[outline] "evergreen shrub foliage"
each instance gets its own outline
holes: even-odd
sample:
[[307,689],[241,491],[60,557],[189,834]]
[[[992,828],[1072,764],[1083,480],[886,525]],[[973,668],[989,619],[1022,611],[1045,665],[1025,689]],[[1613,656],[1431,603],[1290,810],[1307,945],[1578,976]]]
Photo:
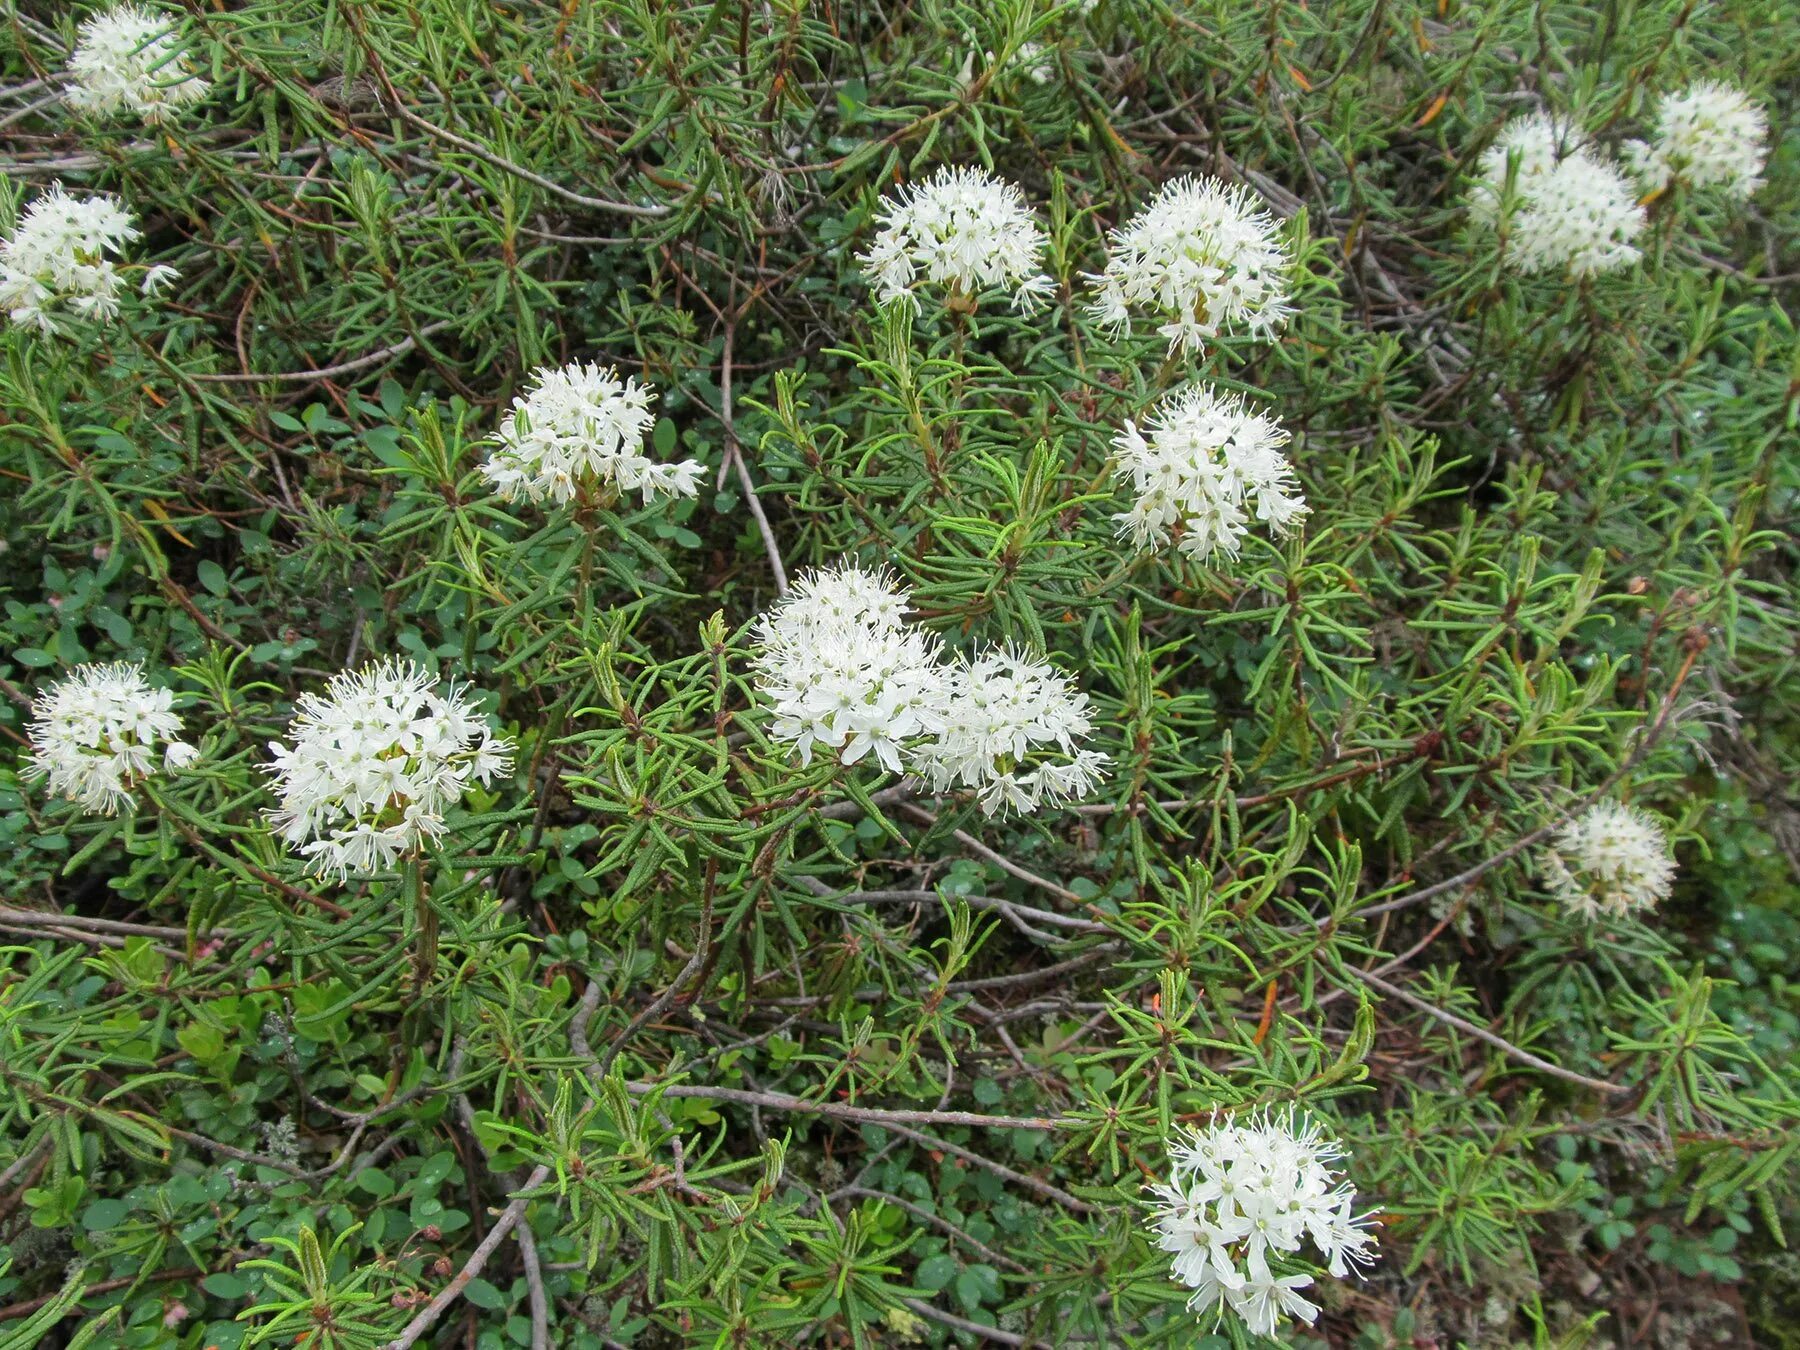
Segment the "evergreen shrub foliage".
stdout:
[[1781,0],[1269,0],[716,0],[187,0],[131,10],[12,0],[0,24],[0,548],[0,1346],[1221,1346],[1794,1345],[1800,829],[1796,566],[1800,154],[1790,133],[1800,12]]

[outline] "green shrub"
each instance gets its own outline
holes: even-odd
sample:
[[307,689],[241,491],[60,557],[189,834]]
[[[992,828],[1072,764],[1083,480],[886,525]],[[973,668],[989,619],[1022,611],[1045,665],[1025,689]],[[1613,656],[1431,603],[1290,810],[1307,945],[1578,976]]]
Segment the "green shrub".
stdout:
[[[1193,1310],[1153,1227],[1153,1186],[1203,1129],[1286,1184],[1315,1175],[1251,1126],[1322,1129],[1380,1251],[1358,1280],[1271,1248],[1321,1311],[1298,1344],[1387,1345],[1792,1344],[1797,1017],[1796,427],[1800,350],[1785,304],[1800,273],[1792,85],[1800,11],[1762,0],[1216,2],[658,5],[629,0],[255,0],[173,6],[101,61],[134,96],[68,91],[85,6],[9,5],[1,105],[1,328],[0,733],[0,1346],[1255,1345],[1244,1316]],[[1259,327],[1216,288],[1189,314],[1096,311],[1110,238],[1181,174],[1241,187],[1271,266],[1239,285],[1287,292],[1292,315]],[[1205,384],[1264,418],[1242,524],[1123,524],[1163,398]],[[1011,268],[999,284],[883,290],[878,239],[896,201],[947,166],[1017,185],[1013,220],[963,265]],[[1762,185],[1631,182],[1662,102],[1708,78],[1742,87],[1769,118]],[[540,374],[580,361],[654,391],[603,446],[609,472],[503,496],[483,468],[558,429]],[[386,660],[412,725],[344,818],[317,816],[341,744],[377,733],[317,701],[334,677]],[[141,666],[139,756],[110,778],[65,736],[97,696],[49,692],[88,662]],[[40,295],[20,224],[58,181],[83,211],[110,193],[137,226],[82,245]],[[845,563],[888,572],[912,608],[884,628],[792,619],[808,578]],[[1592,138],[1562,179],[1489,147],[1538,110]],[[808,702],[866,637],[904,698],[823,712]],[[1036,741],[954,739],[1009,694],[1010,669],[1041,704]],[[1229,475],[1190,470],[1194,501],[1231,498]],[[357,840],[306,852],[354,817]],[[1220,1262],[1263,1249],[1236,1231]]]

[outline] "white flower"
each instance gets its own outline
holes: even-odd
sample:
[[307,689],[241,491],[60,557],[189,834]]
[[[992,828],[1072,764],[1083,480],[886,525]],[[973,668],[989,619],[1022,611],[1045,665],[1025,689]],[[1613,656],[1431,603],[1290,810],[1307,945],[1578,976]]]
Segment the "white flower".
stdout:
[[1510,120],[1479,160],[1479,174],[1471,195],[1471,214],[1481,223],[1491,226],[1497,221],[1509,163],[1516,161],[1515,189],[1523,196],[1534,190],[1567,154],[1590,149],[1586,136],[1570,121],[1540,111]]
[[1603,915],[1620,918],[1653,909],[1671,894],[1676,867],[1661,827],[1646,812],[1625,804],[1609,800],[1596,803],[1581,815],[1562,825],[1540,859],[1551,891],[1571,913],[1591,922]]
[[1046,802],[1053,805],[1087,796],[1103,777],[1107,756],[1075,745],[1090,733],[1089,703],[1070,678],[1044,661],[1009,648],[954,662],[945,672],[947,692],[942,729],[915,750],[911,766],[939,792],[956,787],[975,788],[982,811],[989,816],[1011,810],[1029,812]]
[[810,763],[815,746],[824,746],[846,765],[872,754],[889,772],[918,774],[938,792],[960,787],[973,789],[984,812],[1025,811],[1086,796],[1103,777],[1107,756],[1078,746],[1092,727],[1088,702],[1070,678],[1042,660],[1008,648],[947,662],[935,635],[906,621],[910,597],[889,574],[847,562],[805,575],[757,627],[753,670],[759,691],[773,705],[772,737],[796,748],[801,764]]
[[1285,1316],[1293,1317],[1310,1325],[1316,1320],[1319,1308],[1296,1292],[1312,1285],[1315,1278],[1307,1274],[1280,1276],[1271,1274],[1264,1249],[1252,1248],[1248,1261],[1249,1272],[1242,1290],[1226,1293],[1227,1300],[1253,1333],[1273,1337]]
[[1510,260],[1524,273],[1562,270],[1575,277],[1589,276],[1627,266],[1639,258],[1640,250],[1630,242],[1645,228],[1646,215],[1627,179],[1613,164],[1583,150],[1567,156],[1543,178],[1528,204],[1514,222]]
[[[1643,230],[1647,218],[1627,178],[1568,123],[1540,112],[1511,121],[1480,159],[1480,176],[1471,197],[1471,217],[1477,224],[1498,229],[1504,222],[1508,232],[1507,259],[1512,268],[1526,274],[1556,270],[1578,278],[1627,266],[1641,255],[1631,241]],[[1501,221],[1509,161],[1517,164],[1514,185],[1517,203],[1509,219]]]
[[1128,329],[1134,307],[1163,321],[1158,330],[1175,350],[1200,353],[1206,340],[1228,330],[1243,329],[1261,336],[1271,335],[1290,315],[1288,280],[1293,258],[1273,216],[1259,208],[1248,189],[1208,177],[1183,176],[1165,184],[1147,208],[1109,235],[1109,256],[1103,274],[1089,276],[1099,290],[1091,311],[1100,323],[1115,330]]
[[34,700],[28,734],[33,750],[29,777],[47,777],[51,792],[78,803],[88,813],[111,815],[129,802],[132,787],[156,771],[158,741],[167,741],[162,754],[162,767],[172,771],[186,768],[199,753],[179,738],[182,728],[170,690],[150,687],[137,664],[83,664]]
[[815,744],[835,752],[842,763],[853,764],[872,751],[886,770],[902,773],[905,755],[916,739],[943,728],[947,683],[936,636],[904,622],[910,596],[888,576],[846,562],[803,576],[777,606],[757,624],[754,670],[758,689],[773,706],[772,736],[795,747],[803,765],[810,762]]
[[787,642],[809,640],[824,631],[846,627],[901,628],[910,609],[910,594],[897,586],[892,575],[884,571],[870,571],[844,560],[834,567],[815,570],[803,575],[763,623]]
[[1659,191],[1675,180],[1696,187],[1719,186],[1732,198],[1748,198],[1763,185],[1761,174],[1767,159],[1768,118],[1763,108],[1739,90],[1717,81],[1704,81],[1679,94],[1663,97],[1658,107],[1650,144],[1633,140],[1624,145],[1625,158],[1642,184]]
[[491,732],[462,689],[453,684],[441,691],[431,673],[409,661],[389,659],[334,676],[325,695],[303,694],[289,732],[294,743],[270,742],[279,805],[270,818],[286,843],[307,857],[312,871],[341,878],[384,870],[444,833],[444,813],[462,798],[473,780],[485,784],[511,773],[513,745]]
[[1147,437],[1129,421],[1116,439],[1115,478],[1137,494],[1133,508],[1116,516],[1120,531],[1139,549],[1166,544],[1174,530],[1180,530],[1179,549],[1202,561],[1217,551],[1236,556],[1253,512],[1277,536],[1287,534],[1308,510],[1291,467],[1281,450],[1291,437],[1273,418],[1251,412],[1237,394],[1220,394],[1209,386],[1191,385],[1162,400],[1146,421]]
[[1017,66],[1023,69],[1030,80],[1037,85],[1046,85],[1055,78],[1056,70],[1052,48],[1036,41],[1026,41],[1017,48],[1014,59]]
[[140,286],[140,293],[146,296],[155,296],[180,277],[178,269],[166,264],[156,264],[147,268]]
[[68,69],[75,81],[66,94],[71,105],[105,115],[125,111],[136,113],[147,123],[158,123],[172,110],[203,99],[210,85],[197,74],[168,17],[127,2],[95,15],[82,23]]
[[1053,281],[1038,269],[1048,242],[1019,188],[976,168],[943,168],[927,181],[901,189],[897,196],[883,199],[876,238],[858,260],[874,280],[877,297],[883,304],[903,300],[917,308],[915,289],[921,281],[948,287],[954,296],[969,297],[986,288],[1011,292],[1015,307],[1028,312],[1055,290]]
[[581,484],[599,485],[619,492],[640,491],[647,506],[656,496],[696,496],[706,469],[697,460],[663,465],[650,460],[641,449],[655,419],[649,408],[654,392],[634,376],[621,381],[615,368],[577,363],[536,372],[535,385],[524,397],[516,398],[494,437],[497,447],[480,468],[503,499],[568,502]]
[[1355,1192],[1332,1165],[1343,1156],[1341,1148],[1325,1138],[1318,1124],[1291,1112],[1250,1116],[1241,1123],[1216,1121],[1203,1130],[1189,1130],[1170,1147],[1172,1174],[1168,1183],[1152,1185],[1151,1226],[1158,1248],[1170,1255],[1173,1278],[1194,1291],[1188,1306],[1201,1315],[1228,1305],[1256,1335],[1272,1336],[1287,1316],[1312,1324],[1319,1308],[1297,1292],[1314,1284],[1318,1264],[1303,1252],[1309,1241],[1332,1276],[1341,1278],[1374,1259],[1368,1215],[1354,1215]]
[[121,276],[107,254],[117,254],[123,244],[140,236],[131,213],[113,196],[102,194],[77,199],[55,183],[25,209],[11,237],[0,242],[0,302],[16,325],[36,327],[47,333],[57,331],[57,306],[78,316],[105,322],[118,314]]

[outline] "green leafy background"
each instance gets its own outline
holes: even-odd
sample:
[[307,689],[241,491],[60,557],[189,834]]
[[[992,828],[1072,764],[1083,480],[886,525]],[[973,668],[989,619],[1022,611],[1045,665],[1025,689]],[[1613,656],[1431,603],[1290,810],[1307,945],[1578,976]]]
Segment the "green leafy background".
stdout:
[[[52,98],[84,7],[14,2],[4,12],[0,219],[50,182],[119,193],[145,227],[132,257],[182,269],[164,301],[61,339],[5,330],[0,388],[0,734],[0,1345],[388,1345],[502,1224],[510,1228],[423,1345],[1248,1345],[1242,1326],[1197,1324],[1144,1231],[1140,1199],[1176,1123],[1297,1102],[1342,1135],[1384,1253],[1366,1283],[1325,1282],[1314,1344],[1380,1346],[1795,1344],[1796,989],[1796,421],[1794,7],[1779,0],[1492,0],[760,3],[551,0],[193,0],[180,14],[215,90],[159,129],[87,119]],[[846,554],[894,567],[952,650],[1014,640],[1080,673],[1115,773],[1091,805],[1001,824],[858,767],[794,766],[749,689],[747,624],[777,596],[771,549],[790,573]],[[266,836],[266,752],[302,690],[382,653],[468,679],[521,750],[515,777],[467,802],[427,880],[443,926],[435,966],[420,980],[400,881],[318,884]],[[1770,183],[1746,206],[1681,191],[1654,201],[1642,264],[1587,285],[1517,277],[1462,211],[1471,169],[1506,118],[1545,105],[1612,142],[1643,131],[1658,95],[1707,76],[1740,82],[1771,112]],[[1295,243],[1297,316],[1273,344],[1227,337],[1196,363],[1096,330],[1083,306],[1105,234],[1179,171],[1254,185]],[[1284,421],[1312,513],[1302,534],[1211,568],[1120,547],[1106,463],[1119,425],[1189,376],[1245,391]],[[613,361],[659,390],[653,452],[707,464],[701,497],[669,507],[509,508],[483,490],[480,443],[538,365]],[[879,313],[855,264],[881,194],[942,164],[989,165],[1040,205],[1059,294],[1047,313]],[[65,666],[136,659],[173,689],[204,761],[119,820],[81,818],[20,777],[28,700]],[[1603,790],[1660,815],[1683,868],[1673,901],[1646,921],[1591,929],[1562,917],[1533,874],[1533,839]]]

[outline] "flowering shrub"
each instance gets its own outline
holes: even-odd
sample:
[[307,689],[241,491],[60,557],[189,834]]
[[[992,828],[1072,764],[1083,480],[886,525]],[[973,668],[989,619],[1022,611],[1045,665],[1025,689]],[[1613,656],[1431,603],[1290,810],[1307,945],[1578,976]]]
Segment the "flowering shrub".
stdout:
[[1740,90],[1716,81],[1702,81],[1682,91],[1665,96],[1657,105],[1651,142],[1629,141],[1624,150],[1639,180],[1658,190],[1678,181],[1694,187],[1717,187],[1729,197],[1748,198],[1763,185],[1762,174],[1767,158],[1768,120],[1765,111]]
[[1322,1137],[1318,1125],[1287,1116],[1209,1125],[1205,1130],[1191,1131],[1171,1148],[1173,1173],[1169,1183],[1154,1185],[1153,1228],[1178,1280],[1194,1290],[1189,1306],[1205,1315],[1227,1304],[1256,1334],[1271,1335],[1287,1317],[1312,1324],[1320,1310],[1299,1292],[1313,1283],[1313,1276],[1303,1271],[1278,1275],[1270,1262],[1288,1263],[1309,1241],[1326,1261],[1331,1275],[1342,1279],[1354,1267],[1374,1260],[1367,1216],[1354,1214],[1355,1188],[1341,1181],[1331,1166],[1343,1151]]
[[1134,308],[1146,309],[1163,321],[1158,330],[1174,350],[1197,355],[1207,340],[1230,328],[1270,337],[1290,315],[1288,274],[1293,263],[1273,217],[1244,185],[1230,186],[1215,178],[1182,177],[1167,183],[1141,212],[1111,233],[1104,272],[1091,278],[1099,294],[1091,309],[1096,319],[1116,330],[1128,328]]
[[1670,896],[1676,869],[1661,828],[1644,812],[1618,802],[1600,801],[1559,827],[1544,855],[1543,866],[1551,891],[1571,913],[1589,921],[1605,916],[1616,919],[1651,910]]
[[129,2],[93,14],[82,23],[67,68],[73,79],[66,96],[72,106],[103,115],[133,114],[152,125],[205,97],[209,87],[183,49],[171,21],[160,13]]
[[[0,241],[0,305],[7,309],[12,323],[54,334],[58,329],[58,307],[74,318],[105,325],[119,314],[122,275],[108,254],[118,254],[123,245],[140,236],[130,212],[115,198],[102,193],[85,199],[68,194],[58,183],[27,205],[11,235]],[[176,277],[175,268],[160,264],[147,270],[141,288],[147,295]]]
[[917,306],[914,289],[920,279],[946,288],[949,302],[971,304],[982,290],[997,288],[1011,292],[1015,308],[1033,309],[1054,286],[1037,268],[1046,241],[1019,189],[978,169],[942,169],[930,179],[883,202],[879,228],[868,250],[858,259],[874,281],[878,298],[884,302],[902,301]]
[[656,420],[650,411],[651,392],[633,376],[620,381],[615,369],[579,364],[562,369],[538,372],[531,393],[515,401],[496,434],[496,447],[481,470],[504,499],[567,502],[581,488],[640,493],[646,503],[659,496],[695,496],[705,467],[694,461],[662,466],[641,453],[641,444]]
[[1657,0],[1609,8],[1400,0],[1250,6],[1207,0],[907,6],[269,0],[109,8],[83,1],[13,6],[0,85],[0,553],[0,838],[0,1344],[144,1347],[1087,1346],[1777,1344],[1791,1332],[1800,1114],[1796,995],[1796,390],[1792,7]]
[[1252,515],[1263,521],[1274,535],[1287,535],[1307,510],[1296,479],[1280,449],[1291,439],[1273,418],[1249,411],[1238,396],[1222,396],[1206,386],[1189,386],[1166,399],[1147,418],[1148,438],[1129,421],[1116,441],[1115,477],[1136,492],[1134,507],[1116,516],[1120,532],[1140,548],[1164,545],[1178,529],[1180,551],[1202,561],[1218,551],[1236,558]]
[[843,764],[855,764],[871,751],[884,769],[900,774],[917,739],[942,730],[948,713],[946,680],[935,636],[904,621],[911,597],[888,577],[847,563],[805,577],[758,623],[755,668],[758,687],[771,708],[770,736],[793,747],[801,766],[810,765],[815,745],[833,750]]
[[[1507,228],[1510,265],[1525,273],[1553,271],[1575,278],[1618,269],[1638,260],[1640,251],[1633,242],[1646,226],[1646,216],[1627,177],[1567,122],[1540,112],[1512,121],[1483,155],[1470,211],[1478,222]],[[1505,195],[1509,181],[1518,199],[1517,210],[1509,212]]]
[[85,812],[111,815],[130,802],[133,786],[160,768],[178,769],[192,763],[198,751],[179,737],[182,722],[173,709],[173,693],[149,686],[140,667],[118,663],[83,665],[45,691],[30,707],[34,717],[28,729],[32,752],[31,775],[46,778],[49,792],[78,803]]
[[985,815],[1011,810],[1024,812],[1089,796],[1103,778],[1108,756],[1076,745],[1092,732],[1091,705],[1066,675],[1044,661],[1019,651],[1002,649],[959,659],[944,672],[945,709],[940,728],[919,747],[911,767],[938,792],[959,788],[971,789]]
[[403,857],[419,853],[445,835],[445,811],[459,802],[472,783],[487,785],[511,772],[512,744],[492,734],[464,693],[453,687],[441,694],[431,673],[408,661],[388,660],[333,677],[325,696],[301,694],[290,736],[294,744],[269,743],[277,803],[270,822],[285,843],[298,849],[315,871],[344,878],[388,871]]

